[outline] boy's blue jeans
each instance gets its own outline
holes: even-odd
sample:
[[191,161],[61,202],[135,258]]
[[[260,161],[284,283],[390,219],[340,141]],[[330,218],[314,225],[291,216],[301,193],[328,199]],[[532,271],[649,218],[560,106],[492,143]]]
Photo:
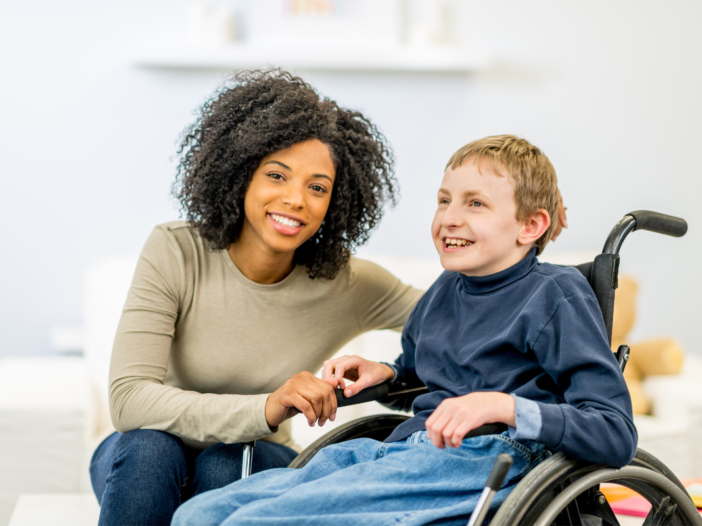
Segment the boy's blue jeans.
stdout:
[[425,431],[419,431],[400,442],[384,443],[369,439],[358,439],[327,447],[319,452],[304,468],[270,470],[196,497],[181,506],[174,516],[173,526],[292,525],[382,525],[465,524],[479,497],[497,455],[508,452],[515,460],[508,474],[502,490],[494,497],[493,508],[498,506],[517,482],[534,466],[550,454],[542,445],[532,441],[510,439],[507,434],[482,436],[464,440],[460,448],[442,450],[432,444]]

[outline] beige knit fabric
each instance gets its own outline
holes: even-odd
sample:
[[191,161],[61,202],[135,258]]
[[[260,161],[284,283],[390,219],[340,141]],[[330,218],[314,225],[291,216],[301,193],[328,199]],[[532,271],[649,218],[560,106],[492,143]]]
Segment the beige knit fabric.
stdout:
[[203,448],[218,442],[233,443],[261,438],[293,447],[288,420],[275,432],[268,427],[264,412],[267,396],[298,371],[318,371],[324,361],[360,333],[376,329],[401,329],[422,292],[404,284],[380,266],[354,257],[334,280],[310,280],[304,267],[298,266],[281,282],[265,286],[248,280],[233,263],[226,250],[210,252],[205,241],[185,222],[171,222],[156,227],[147,241],[140,257],[115,338],[110,369],[110,408],[114,427],[121,432],[140,428],[162,430],[182,438],[190,446]]

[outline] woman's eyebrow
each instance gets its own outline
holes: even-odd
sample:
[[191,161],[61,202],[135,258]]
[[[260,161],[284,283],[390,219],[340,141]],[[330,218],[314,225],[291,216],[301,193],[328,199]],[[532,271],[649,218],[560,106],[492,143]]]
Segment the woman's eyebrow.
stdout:
[[333,180],[329,176],[322,174],[315,174],[311,176],[315,178],[324,178],[328,179],[332,184],[333,182]]
[[264,164],[276,164],[281,166],[290,171],[292,171],[290,167],[281,162],[273,160],[267,162]]
[[[290,167],[279,161],[273,160],[264,163],[264,165],[271,164],[277,164],[290,171],[293,171]],[[333,182],[332,178],[327,175],[321,174],[316,174],[312,175],[312,177],[317,178],[325,178],[329,180],[329,181],[333,183]]]

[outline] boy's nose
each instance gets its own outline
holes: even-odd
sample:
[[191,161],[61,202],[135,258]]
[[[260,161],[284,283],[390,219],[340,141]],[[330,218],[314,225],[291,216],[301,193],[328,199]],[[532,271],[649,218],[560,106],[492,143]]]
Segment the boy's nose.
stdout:
[[464,222],[462,215],[460,212],[460,207],[456,206],[450,205],[446,210],[442,219],[442,226],[446,228],[451,228],[455,227],[462,226]]

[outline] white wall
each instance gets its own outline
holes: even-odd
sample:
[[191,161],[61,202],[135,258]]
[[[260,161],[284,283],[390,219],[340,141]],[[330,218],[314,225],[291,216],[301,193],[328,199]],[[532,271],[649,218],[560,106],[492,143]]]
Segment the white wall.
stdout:
[[[702,336],[696,328],[702,284],[694,272],[700,259],[702,212],[697,204],[702,188],[698,150],[702,144],[702,31],[702,4],[694,0],[591,2],[493,0],[488,1],[454,1],[457,39],[487,47],[497,60],[491,69],[473,75],[363,74],[302,74],[323,92],[345,105],[363,110],[382,128],[394,146],[403,198],[377,231],[367,251],[433,257],[428,227],[433,213],[433,194],[448,156],[466,141],[489,134],[515,132],[543,148],[557,168],[571,226],[551,250],[599,250],[610,228],[627,211],[647,208],[686,217],[691,231],[683,240],[635,232],[624,246],[622,269],[641,278],[641,305],[636,337],[670,333],[680,338],[688,349],[702,353]],[[151,70],[134,68],[124,52],[132,42],[150,34],[182,33],[186,0],[66,0],[4,0],[0,5],[0,152],[0,192],[4,221],[1,258],[0,355],[49,352],[49,328],[56,323],[82,323],[82,275],[89,260],[107,254],[136,254],[154,224],[178,217],[169,194],[177,136],[222,77],[220,72]]]

